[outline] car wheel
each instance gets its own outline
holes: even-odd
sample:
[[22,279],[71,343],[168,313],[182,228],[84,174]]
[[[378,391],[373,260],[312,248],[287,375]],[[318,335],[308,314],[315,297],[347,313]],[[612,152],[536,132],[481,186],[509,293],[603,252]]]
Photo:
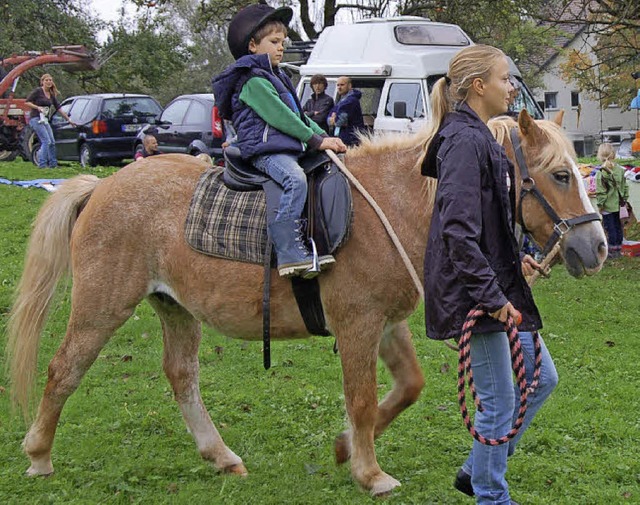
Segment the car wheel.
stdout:
[[37,154],[40,148],[40,142],[34,130],[30,126],[26,126],[23,131],[22,146],[22,157],[27,161],[31,161],[37,165]]
[[80,163],[83,168],[94,167],[96,166],[96,162],[93,151],[87,143],[83,143],[80,148],[80,153],[79,157],[80,159]]
[[5,150],[0,150],[0,161],[12,161],[17,157],[18,153],[18,151]]

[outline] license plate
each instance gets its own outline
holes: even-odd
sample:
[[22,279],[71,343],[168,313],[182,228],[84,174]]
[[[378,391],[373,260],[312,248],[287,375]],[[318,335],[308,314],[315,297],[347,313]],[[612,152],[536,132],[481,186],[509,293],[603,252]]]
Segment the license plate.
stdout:
[[134,124],[123,124],[122,127],[122,131],[125,132],[136,132],[140,130],[141,126],[142,125]]

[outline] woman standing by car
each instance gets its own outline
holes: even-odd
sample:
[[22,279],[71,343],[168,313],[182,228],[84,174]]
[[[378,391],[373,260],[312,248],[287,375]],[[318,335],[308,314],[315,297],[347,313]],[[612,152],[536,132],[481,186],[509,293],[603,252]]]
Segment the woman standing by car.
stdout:
[[[55,141],[49,120],[54,113],[60,109],[60,105],[56,97],[59,92],[50,74],[44,74],[40,79],[40,86],[34,89],[26,99],[26,105],[31,108],[29,124],[36,134],[40,142],[41,146],[38,159],[38,168],[44,168],[48,167],[57,168],[57,162]],[[78,126],[62,109],[60,113],[73,127]]]

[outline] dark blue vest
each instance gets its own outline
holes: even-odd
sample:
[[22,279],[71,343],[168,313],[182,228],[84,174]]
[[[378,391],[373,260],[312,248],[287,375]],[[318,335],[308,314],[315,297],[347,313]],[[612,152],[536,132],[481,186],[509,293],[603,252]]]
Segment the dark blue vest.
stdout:
[[278,68],[271,68],[268,54],[250,55],[241,57],[221,74],[213,79],[212,84],[217,105],[222,116],[227,119],[231,119],[237,134],[237,140],[236,145],[245,159],[264,154],[289,152],[298,155],[306,150],[303,142],[284,133],[269,125],[252,109],[240,101],[239,97],[243,86],[250,78],[257,77],[266,79],[273,85],[282,101],[308,125],[308,120],[302,112],[302,108],[296,96],[293,85],[288,77]]

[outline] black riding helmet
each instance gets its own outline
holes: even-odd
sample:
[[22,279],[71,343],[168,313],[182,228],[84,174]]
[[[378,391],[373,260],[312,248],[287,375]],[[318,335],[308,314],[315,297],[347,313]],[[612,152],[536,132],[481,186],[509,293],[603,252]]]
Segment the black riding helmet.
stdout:
[[228,46],[232,54],[236,60],[245,55],[249,54],[248,46],[251,39],[258,29],[270,21],[280,21],[286,26],[288,26],[293,16],[292,8],[286,7],[275,9],[263,3],[259,3],[247,7],[239,11],[232,19],[229,26],[227,37]]

